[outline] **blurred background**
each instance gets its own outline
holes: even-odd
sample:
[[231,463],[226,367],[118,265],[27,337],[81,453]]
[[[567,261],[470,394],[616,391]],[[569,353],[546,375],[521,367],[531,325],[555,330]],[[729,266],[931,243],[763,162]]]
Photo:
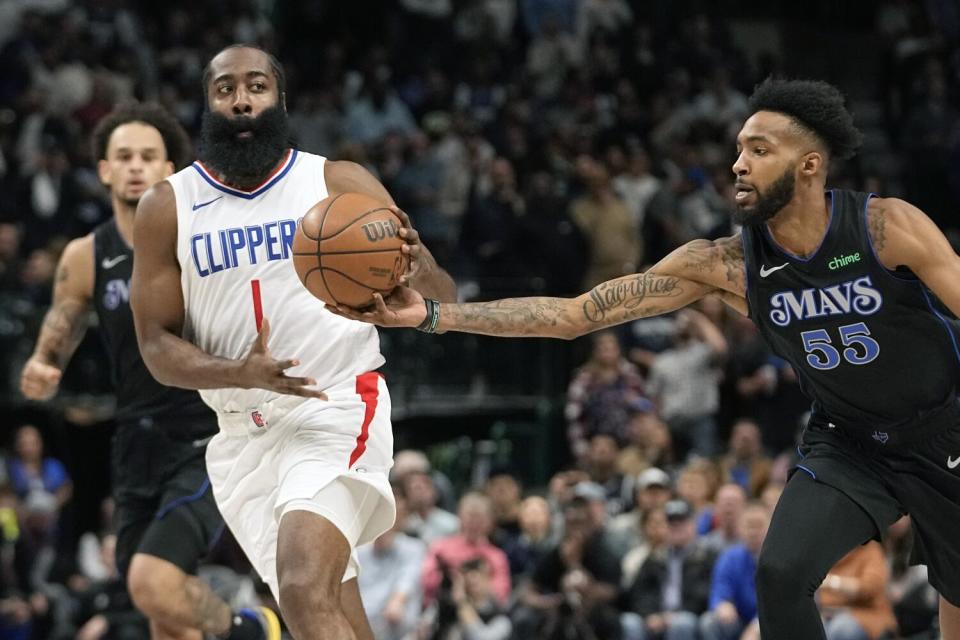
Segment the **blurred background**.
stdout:
[[[957,245],[960,240],[960,4],[955,0],[746,2],[674,0],[266,0],[131,2],[120,0],[1,0],[0,16],[0,453],[8,463],[0,466],[0,638],[145,637],[118,635],[130,610],[110,566],[109,454],[113,401],[99,335],[91,330],[73,359],[54,402],[26,403],[16,386],[50,300],[54,268],[64,244],[111,217],[108,193],[99,183],[88,151],[91,128],[118,102],[133,98],[161,102],[195,135],[204,109],[200,73],[212,54],[232,42],[254,42],[276,53],[287,70],[290,127],[298,149],[363,164],[385,184],[468,301],[519,295],[575,295],[606,279],[640,270],[691,238],[729,235],[734,142],[753,86],[770,74],[824,79],[842,88],[866,141],[858,158],[835,167],[830,185],[905,198],[926,211]],[[364,589],[379,638],[468,638],[456,603],[472,601],[493,638],[658,638],[669,628],[676,638],[739,638],[742,630],[722,632],[724,551],[754,545],[791,467],[807,406],[791,368],[768,352],[752,323],[718,305],[703,304],[672,316],[643,320],[570,343],[395,331],[380,334],[393,398],[398,457],[395,478],[403,513],[395,529],[368,551],[381,581]],[[907,568],[910,532],[904,520],[865,558],[844,559],[864,590],[850,597],[825,586],[819,600],[833,627],[830,638],[934,637],[934,600],[920,568]],[[239,603],[264,596],[228,536],[205,571]],[[696,548],[685,555],[682,590],[666,599],[664,552]],[[42,491],[23,482],[21,468],[47,457],[58,472]],[[86,625],[106,598],[114,627],[97,635]],[[450,551],[465,540],[486,550],[462,565]],[[408,549],[404,566],[383,560],[396,548]],[[750,623],[750,603],[737,601],[735,619]],[[612,587],[599,601],[585,580]],[[573,569],[588,562],[588,579]]]

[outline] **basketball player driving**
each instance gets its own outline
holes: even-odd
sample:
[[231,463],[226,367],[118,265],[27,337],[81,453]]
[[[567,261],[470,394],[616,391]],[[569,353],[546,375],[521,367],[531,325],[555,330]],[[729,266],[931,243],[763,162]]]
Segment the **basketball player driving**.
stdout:
[[[139,202],[134,226],[135,263],[130,293],[141,354],[154,377],[163,384],[199,390],[205,402],[217,412],[220,431],[208,445],[207,466],[214,494],[224,518],[258,572],[276,596],[288,628],[298,640],[372,638],[359,595],[354,547],[374,539],[394,523],[394,502],[388,479],[393,447],[389,396],[383,377],[374,371],[384,363],[375,327],[333,315],[301,285],[289,260],[297,219],[319,201],[337,193],[360,192],[394,206],[386,189],[360,165],[333,161],[288,147],[283,70],[271,55],[255,47],[234,45],[216,54],[203,73],[207,109],[203,116],[199,161],[154,186]],[[439,268],[402,211],[396,210],[405,225],[401,232],[412,267],[402,279],[424,295],[452,301],[456,292],[451,278]]]

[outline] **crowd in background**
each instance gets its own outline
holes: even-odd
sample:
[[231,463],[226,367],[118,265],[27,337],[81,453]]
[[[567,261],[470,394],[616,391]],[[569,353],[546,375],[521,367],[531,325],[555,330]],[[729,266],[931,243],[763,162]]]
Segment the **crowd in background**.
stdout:
[[[112,215],[88,152],[90,130],[115,103],[132,98],[158,100],[196,134],[204,105],[200,76],[208,56],[231,42],[257,42],[276,52],[286,67],[291,134],[300,149],[364,164],[385,184],[468,299],[520,294],[569,295],[646,266],[689,239],[729,234],[733,143],[754,84],[771,73],[804,74],[805,52],[787,50],[789,25],[767,19],[785,34],[778,40],[744,12],[739,22],[719,12],[734,3],[604,0],[400,0],[396,3],[276,2],[126,3],[115,0],[0,1],[0,395],[4,407],[20,405],[15,384],[50,299],[55,264],[65,243]],[[399,455],[394,480],[400,513],[395,528],[362,552],[361,585],[379,638],[690,638],[756,638],[751,568],[774,504],[792,467],[806,406],[792,368],[769,353],[751,321],[709,301],[670,317],[645,319],[593,337],[585,363],[570,375],[561,424],[555,426],[568,463],[545,487],[525,487],[510,465],[475,474],[472,487],[433,468],[421,452]],[[867,140],[861,157],[836,168],[831,184],[905,197],[925,210],[955,240],[960,192],[960,12],[950,0],[889,0],[862,12],[867,24],[848,28],[850,39],[870,37],[873,75],[843,83]],[[108,501],[95,531],[83,532],[70,506],[73,468],[44,453],[42,429],[10,424],[0,482],[0,638],[142,638],[143,619],[132,609],[112,562]],[[828,575],[818,595],[831,640],[878,639],[898,627],[904,638],[930,628],[936,603],[920,568],[909,568],[910,530],[904,519],[884,539],[853,552]],[[106,397],[111,383],[96,344],[84,343],[64,387],[73,398]],[[238,603],[258,597],[242,560],[227,540],[209,574]],[[110,404],[66,404],[68,423],[87,424],[110,419]],[[498,352],[479,363],[496,376]],[[808,9],[829,18],[826,1]],[[746,46],[753,35],[771,47]]]

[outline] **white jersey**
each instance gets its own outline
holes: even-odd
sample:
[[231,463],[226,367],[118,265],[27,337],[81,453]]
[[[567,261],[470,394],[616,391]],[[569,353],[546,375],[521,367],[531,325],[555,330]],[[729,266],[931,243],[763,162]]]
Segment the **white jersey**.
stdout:
[[[243,359],[257,336],[257,319],[260,313],[270,321],[269,351],[277,359],[298,358],[302,364],[287,371],[289,375],[313,377],[321,390],[381,366],[384,362],[374,326],[341,318],[325,310],[324,303],[309,293],[299,280],[291,260],[292,244],[298,221],[313,205],[328,196],[324,175],[325,158],[291,149],[277,169],[258,187],[247,192],[227,186],[199,161],[168,178],[175,194],[178,227],[177,248],[185,310],[183,337],[210,354],[230,359]],[[226,388],[200,391],[203,400],[219,413],[249,412],[280,395],[263,389]]]

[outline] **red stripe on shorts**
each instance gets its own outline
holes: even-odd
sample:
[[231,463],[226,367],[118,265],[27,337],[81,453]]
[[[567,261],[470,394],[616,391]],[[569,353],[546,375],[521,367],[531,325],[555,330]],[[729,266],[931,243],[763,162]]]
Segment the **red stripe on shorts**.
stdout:
[[360,433],[357,437],[357,444],[350,456],[348,468],[353,466],[358,459],[362,456],[366,448],[366,444],[369,434],[369,426],[374,416],[378,401],[378,388],[379,374],[375,372],[368,372],[358,376],[356,380],[356,392],[361,398],[365,406],[365,411]]

